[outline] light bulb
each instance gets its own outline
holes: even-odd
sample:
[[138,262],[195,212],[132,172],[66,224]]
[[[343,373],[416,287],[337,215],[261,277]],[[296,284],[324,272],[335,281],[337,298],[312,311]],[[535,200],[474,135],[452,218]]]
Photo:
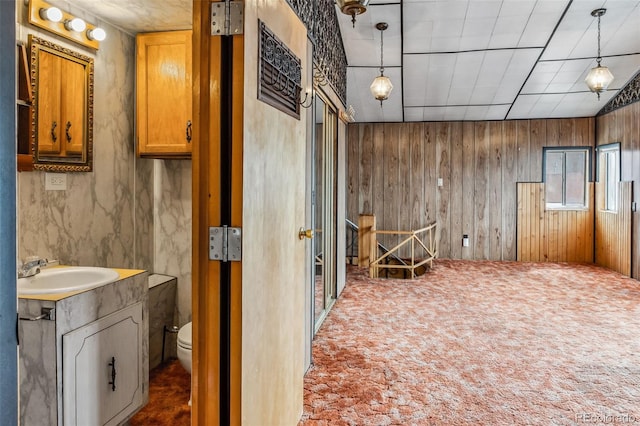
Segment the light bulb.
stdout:
[[48,8],[41,8],[39,12],[41,18],[52,22],[59,22],[62,20],[63,16],[62,12],[59,8],[55,7],[50,7]]
[[71,20],[67,20],[65,23],[65,28],[68,30],[78,32],[82,32],[86,29],[86,25],[85,21],[79,18],[75,18]]
[[106,36],[106,32],[102,28],[96,27],[98,28],[91,29],[87,31],[87,37],[91,40],[101,41],[105,40]]

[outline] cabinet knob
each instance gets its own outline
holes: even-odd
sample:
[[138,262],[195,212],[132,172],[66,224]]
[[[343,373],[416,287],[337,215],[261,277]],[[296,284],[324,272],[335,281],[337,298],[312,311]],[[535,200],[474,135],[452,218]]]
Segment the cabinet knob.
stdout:
[[190,143],[192,138],[192,124],[191,120],[189,120],[187,121],[186,130],[186,139],[188,143]]

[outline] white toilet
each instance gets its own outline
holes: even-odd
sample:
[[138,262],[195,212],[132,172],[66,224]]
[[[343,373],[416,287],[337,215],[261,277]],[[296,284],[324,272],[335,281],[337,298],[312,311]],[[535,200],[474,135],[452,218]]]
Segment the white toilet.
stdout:
[[[178,332],[177,339],[177,356],[182,366],[191,374],[192,358],[192,322],[189,322],[180,328]],[[191,405],[191,398],[189,401],[189,405]]]
[[177,337],[177,356],[182,366],[191,374],[192,356],[192,322],[189,322],[180,328]]

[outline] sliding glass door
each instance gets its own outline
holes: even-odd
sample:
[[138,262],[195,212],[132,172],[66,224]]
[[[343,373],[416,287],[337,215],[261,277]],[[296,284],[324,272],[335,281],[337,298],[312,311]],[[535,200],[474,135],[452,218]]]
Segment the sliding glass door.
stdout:
[[313,262],[314,266],[312,285],[313,302],[314,333],[318,329],[336,297],[336,248],[337,240],[336,223],[337,181],[336,177],[337,163],[337,113],[335,108],[317,92],[314,103],[314,173],[312,206],[315,234],[313,245]]

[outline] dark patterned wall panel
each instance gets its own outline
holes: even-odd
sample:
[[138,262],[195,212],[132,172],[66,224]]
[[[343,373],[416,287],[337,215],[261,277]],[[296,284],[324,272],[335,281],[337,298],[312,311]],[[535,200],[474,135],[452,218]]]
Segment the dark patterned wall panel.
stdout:
[[599,115],[605,114],[635,102],[640,101],[640,72],[638,72],[624,88],[612,99],[608,102],[598,114]]
[[259,68],[258,95],[259,99],[296,118],[300,117],[300,105],[298,101],[301,88],[301,60],[259,19],[260,38],[259,51]]
[[324,71],[328,80],[342,101],[346,103],[346,77],[347,61],[335,8],[334,0],[287,0],[290,5],[300,18],[307,28],[314,47],[313,57],[314,63]]

